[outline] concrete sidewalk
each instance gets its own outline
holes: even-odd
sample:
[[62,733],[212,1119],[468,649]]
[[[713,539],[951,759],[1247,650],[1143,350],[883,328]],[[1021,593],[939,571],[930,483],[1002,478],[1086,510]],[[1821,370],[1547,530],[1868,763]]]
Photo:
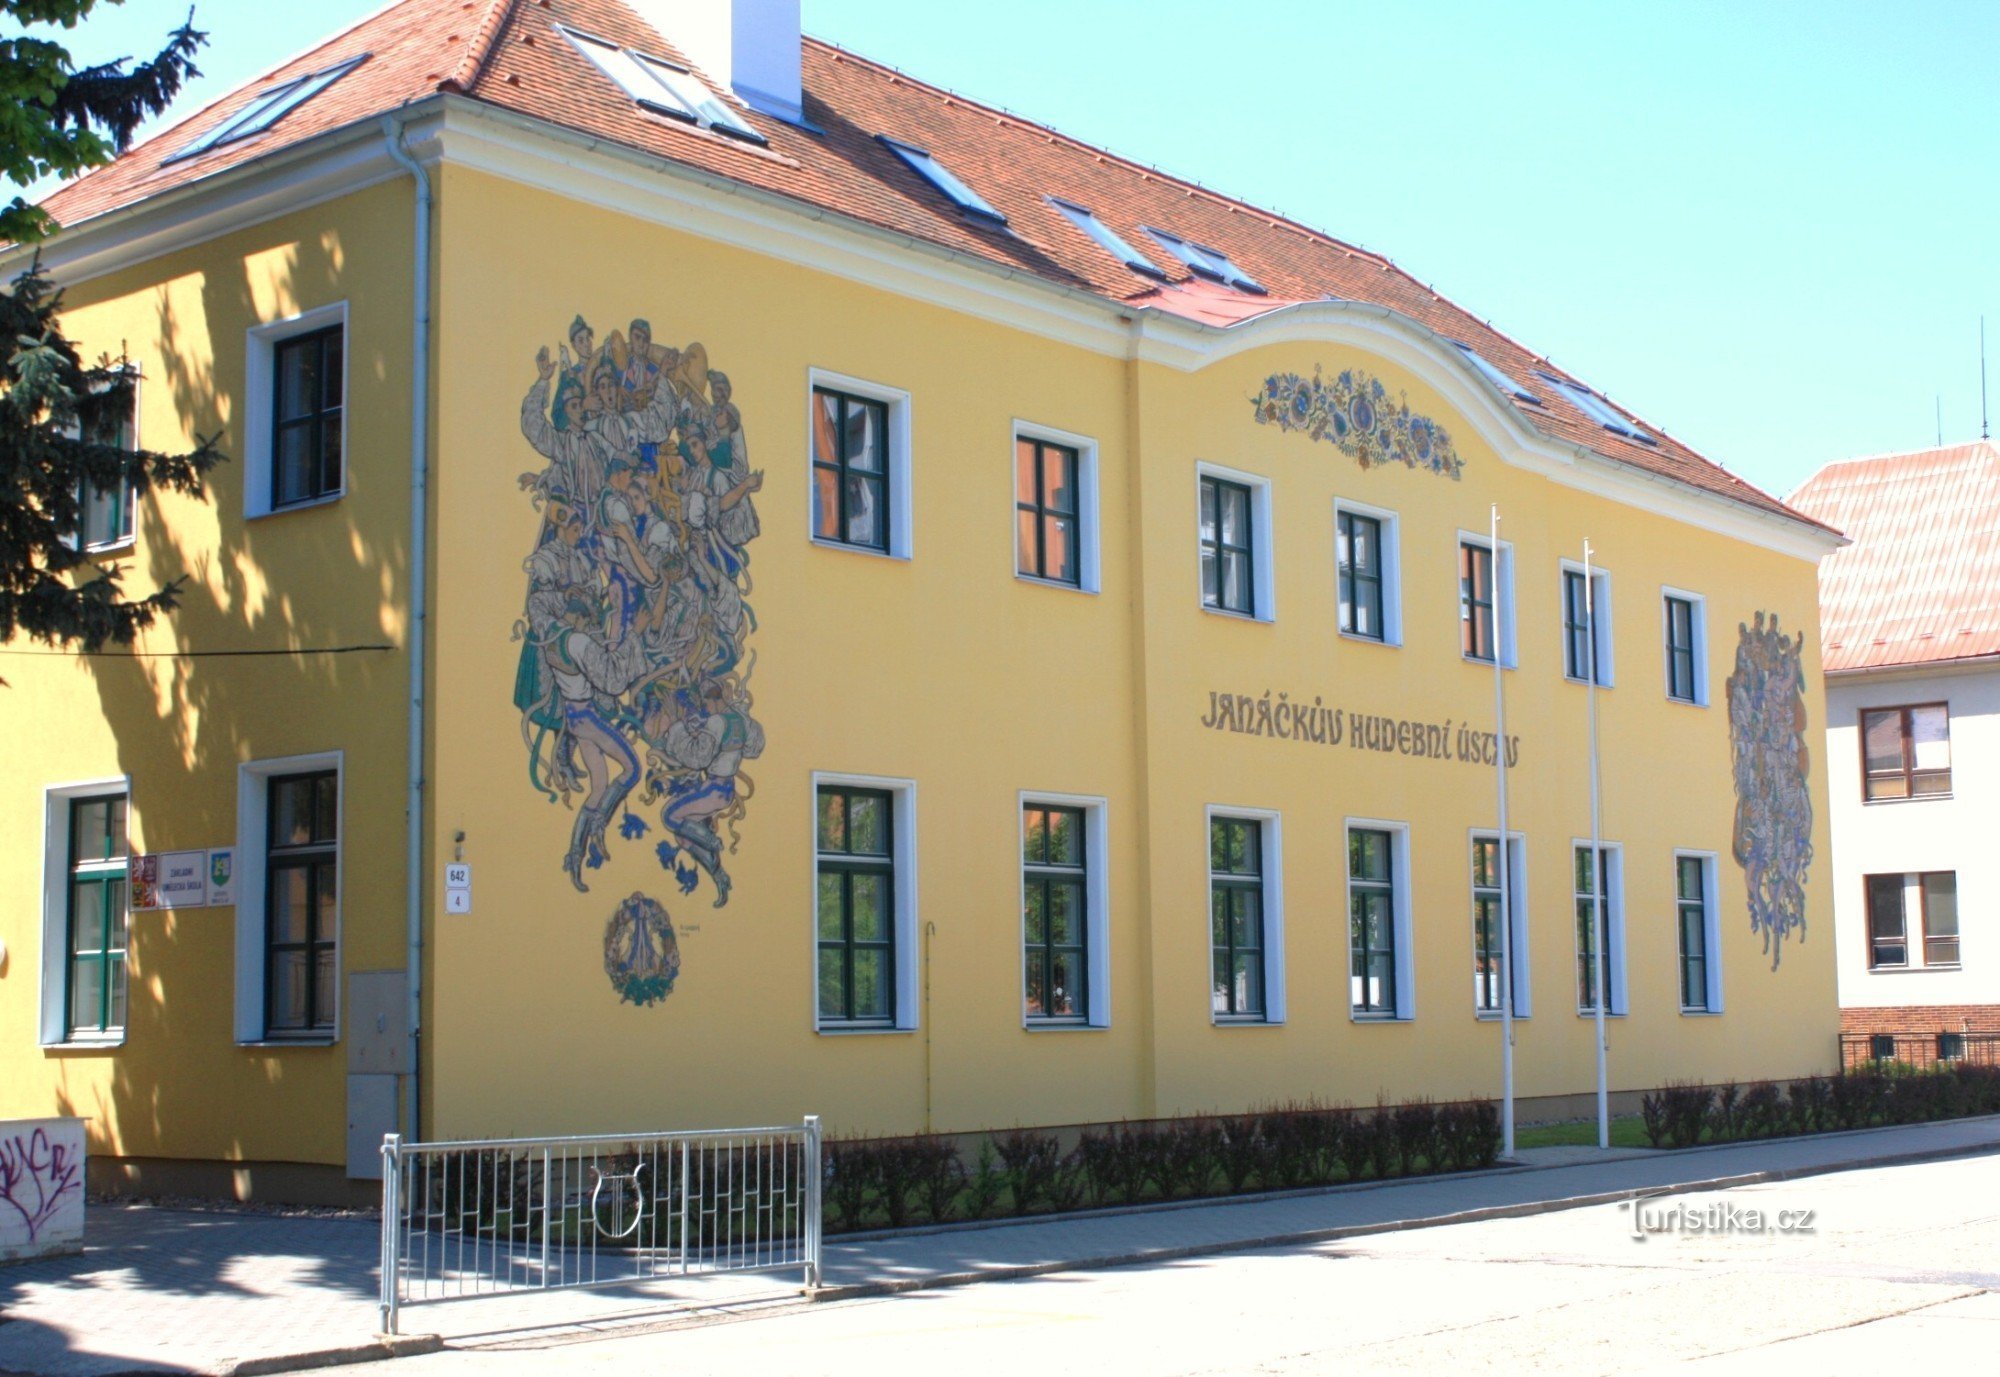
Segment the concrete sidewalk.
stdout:
[[[0,1267],[0,1372],[98,1376],[147,1371],[251,1374],[386,1356],[374,1335],[379,1231],[374,1221],[106,1205],[90,1208],[85,1255]],[[1231,1201],[827,1242],[823,1299],[1315,1241],[1469,1219],[1533,1213],[1647,1192],[1698,1189],[1940,1156],[2000,1152],[2000,1116],[1664,1153],[1558,1148],[1524,1152],[1521,1164],[1489,1172]],[[443,1343],[472,1345],[526,1330],[607,1328],[799,1302],[797,1282],[786,1274],[489,1299],[409,1308],[403,1322],[419,1352]]]

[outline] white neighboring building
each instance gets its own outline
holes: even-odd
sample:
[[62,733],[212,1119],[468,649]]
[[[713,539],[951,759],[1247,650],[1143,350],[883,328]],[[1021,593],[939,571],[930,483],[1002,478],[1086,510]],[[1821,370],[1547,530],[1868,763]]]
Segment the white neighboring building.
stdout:
[[1853,543],[1822,561],[1820,579],[1838,972],[1844,1063],[1885,1055],[1921,1064],[1960,1057],[2000,1063],[2000,445],[1982,442],[1829,464],[1790,497],[1791,506],[1844,532]]

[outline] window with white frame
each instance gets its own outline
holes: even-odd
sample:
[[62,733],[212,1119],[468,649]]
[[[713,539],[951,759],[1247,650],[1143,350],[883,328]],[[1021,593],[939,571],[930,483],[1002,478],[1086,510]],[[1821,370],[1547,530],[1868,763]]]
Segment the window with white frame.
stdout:
[[1719,922],[1716,889],[1716,857],[1711,853],[1675,852],[1676,920],[1680,1003],[1683,1013],[1718,1013],[1722,1011]]
[[1017,422],[1014,428],[1015,571],[1022,578],[1093,592],[1099,589],[1097,473],[1097,446],[1085,437]]
[[1278,819],[1276,813],[1211,809],[1208,815],[1209,846],[1212,1019],[1219,1023],[1275,1023],[1283,1020],[1282,923]]
[[246,507],[252,517],[334,500],[344,493],[346,478],[347,305],[342,302],[249,330],[247,338],[244,450]]
[[[1520,1019],[1531,1015],[1529,943],[1525,872],[1525,840],[1517,834],[1510,836],[1504,863],[1497,833],[1473,833],[1471,840],[1474,1008],[1480,1016],[1496,1016],[1502,1012],[1503,970],[1510,965],[1513,972],[1512,1016]],[[1502,950],[1503,907],[1505,916],[1505,946]]]
[[1024,1019],[1028,1027],[1107,1026],[1109,1005],[1105,875],[1104,800],[1060,795],[1024,795],[1021,803]]
[[1400,523],[1394,512],[1344,500],[1335,503],[1335,535],[1339,630],[1343,635],[1390,645],[1402,644],[1400,584]]
[[331,1042],[340,1032],[342,921],[344,884],[343,759],[340,751],[247,763],[239,767],[236,866],[236,1038],[242,1044]]
[[815,543],[901,558],[911,556],[910,445],[909,393],[816,369],[809,374],[810,536]]
[[[79,523],[72,542],[89,552],[114,550],[130,544],[134,537],[134,511],[136,494],[129,482],[101,485],[81,479],[78,491]],[[137,445],[137,368],[129,365],[120,370],[129,379],[124,405],[118,408],[115,418],[103,420],[90,427],[89,440],[129,452]],[[81,427],[66,427],[66,433],[75,439]]]
[[41,1042],[47,1046],[115,1042],[123,1040],[127,1013],[127,956],[129,921],[127,824],[127,783],[121,778],[50,788],[45,795],[44,887]]
[[913,785],[908,781],[854,776],[816,775],[814,797],[816,1027],[822,1032],[895,1030],[915,1027],[915,903]]
[[1275,615],[1271,541],[1271,488],[1268,480],[1252,474],[1205,463],[1197,464],[1198,498],[1198,540],[1201,604],[1205,609],[1270,622]]
[[1515,633],[1514,562],[1512,545],[1505,541],[1495,544],[1491,538],[1463,531],[1459,533],[1457,561],[1462,656],[1475,662],[1497,663],[1510,669],[1516,665]]
[[1407,1020],[1414,1016],[1414,994],[1408,829],[1405,824],[1349,818],[1346,829],[1349,926],[1350,1007],[1353,1018]]
[[1593,567],[1587,574],[1583,565],[1565,559],[1561,564],[1561,590],[1564,666],[1565,678],[1609,688],[1614,682],[1612,647],[1611,578],[1607,571]]
[[1705,600],[1701,595],[1665,587],[1662,591],[1663,630],[1667,697],[1673,701],[1702,706],[1708,703]]
[[1577,843],[1574,848],[1573,883],[1576,943],[1577,993],[1579,1014],[1597,1011],[1600,988],[1609,990],[1604,1012],[1619,1016],[1626,1012],[1624,955],[1625,951],[1621,851],[1616,845],[1601,844],[1593,861],[1589,843]]

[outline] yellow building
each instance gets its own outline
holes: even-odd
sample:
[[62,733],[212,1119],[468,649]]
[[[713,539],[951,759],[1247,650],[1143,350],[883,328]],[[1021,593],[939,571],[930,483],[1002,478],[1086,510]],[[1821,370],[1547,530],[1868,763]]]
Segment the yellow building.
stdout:
[[[945,1131],[1227,1110],[1281,1100],[1496,1096],[1502,1068],[1495,678],[1504,684],[1518,1092],[1554,1110],[1595,1087],[1594,996],[1606,985],[1611,1090],[1826,1071],[1836,1055],[1815,561],[1838,540],[1364,251],[798,36],[796,3],[404,0],[269,74],[53,198],[66,232],[45,249],[84,352],[125,349],[139,369],[137,432],[154,449],[220,430],[228,454],[205,500],[149,495],[130,530],[89,531],[141,581],[186,576],[185,605],[127,655],[8,657],[15,734],[0,788],[0,1116],[86,1114],[105,1179],[292,1195],[341,1193],[388,1128],[435,1138],[825,1119],[833,1132]],[[1590,865],[1593,698],[1601,759],[1600,866]],[[1604,974],[1594,960],[1593,890],[1604,896]]]

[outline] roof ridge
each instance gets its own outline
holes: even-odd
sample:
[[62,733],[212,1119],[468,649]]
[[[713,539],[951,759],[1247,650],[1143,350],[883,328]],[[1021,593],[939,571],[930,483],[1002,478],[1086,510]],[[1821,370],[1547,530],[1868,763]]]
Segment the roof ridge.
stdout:
[[967,95],[808,33],[802,39],[846,60],[869,67],[908,84],[920,86],[951,101],[986,112],[997,119],[1022,129],[1048,135],[1077,150],[1111,160],[1144,175],[1169,182],[1220,205],[1259,216],[1274,225],[1286,227],[1325,245],[1368,260],[1397,273],[1427,291],[1432,290],[1386,256],[1337,237],[1277,211],[1216,190],[1193,179],[1092,144],[1052,126]]
[[1894,459],[1913,459],[1924,456],[1941,455],[1954,450],[1986,450],[1996,459],[2000,459],[2000,442],[1988,437],[1980,438],[1910,450],[1895,450],[1853,456],[1825,461],[1805,482],[1810,483],[1814,477],[1828,469],[1846,465]]
[[487,11],[470,37],[454,71],[437,85],[439,90],[469,94],[481,75],[500,31],[515,10],[515,0],[488,0]]

